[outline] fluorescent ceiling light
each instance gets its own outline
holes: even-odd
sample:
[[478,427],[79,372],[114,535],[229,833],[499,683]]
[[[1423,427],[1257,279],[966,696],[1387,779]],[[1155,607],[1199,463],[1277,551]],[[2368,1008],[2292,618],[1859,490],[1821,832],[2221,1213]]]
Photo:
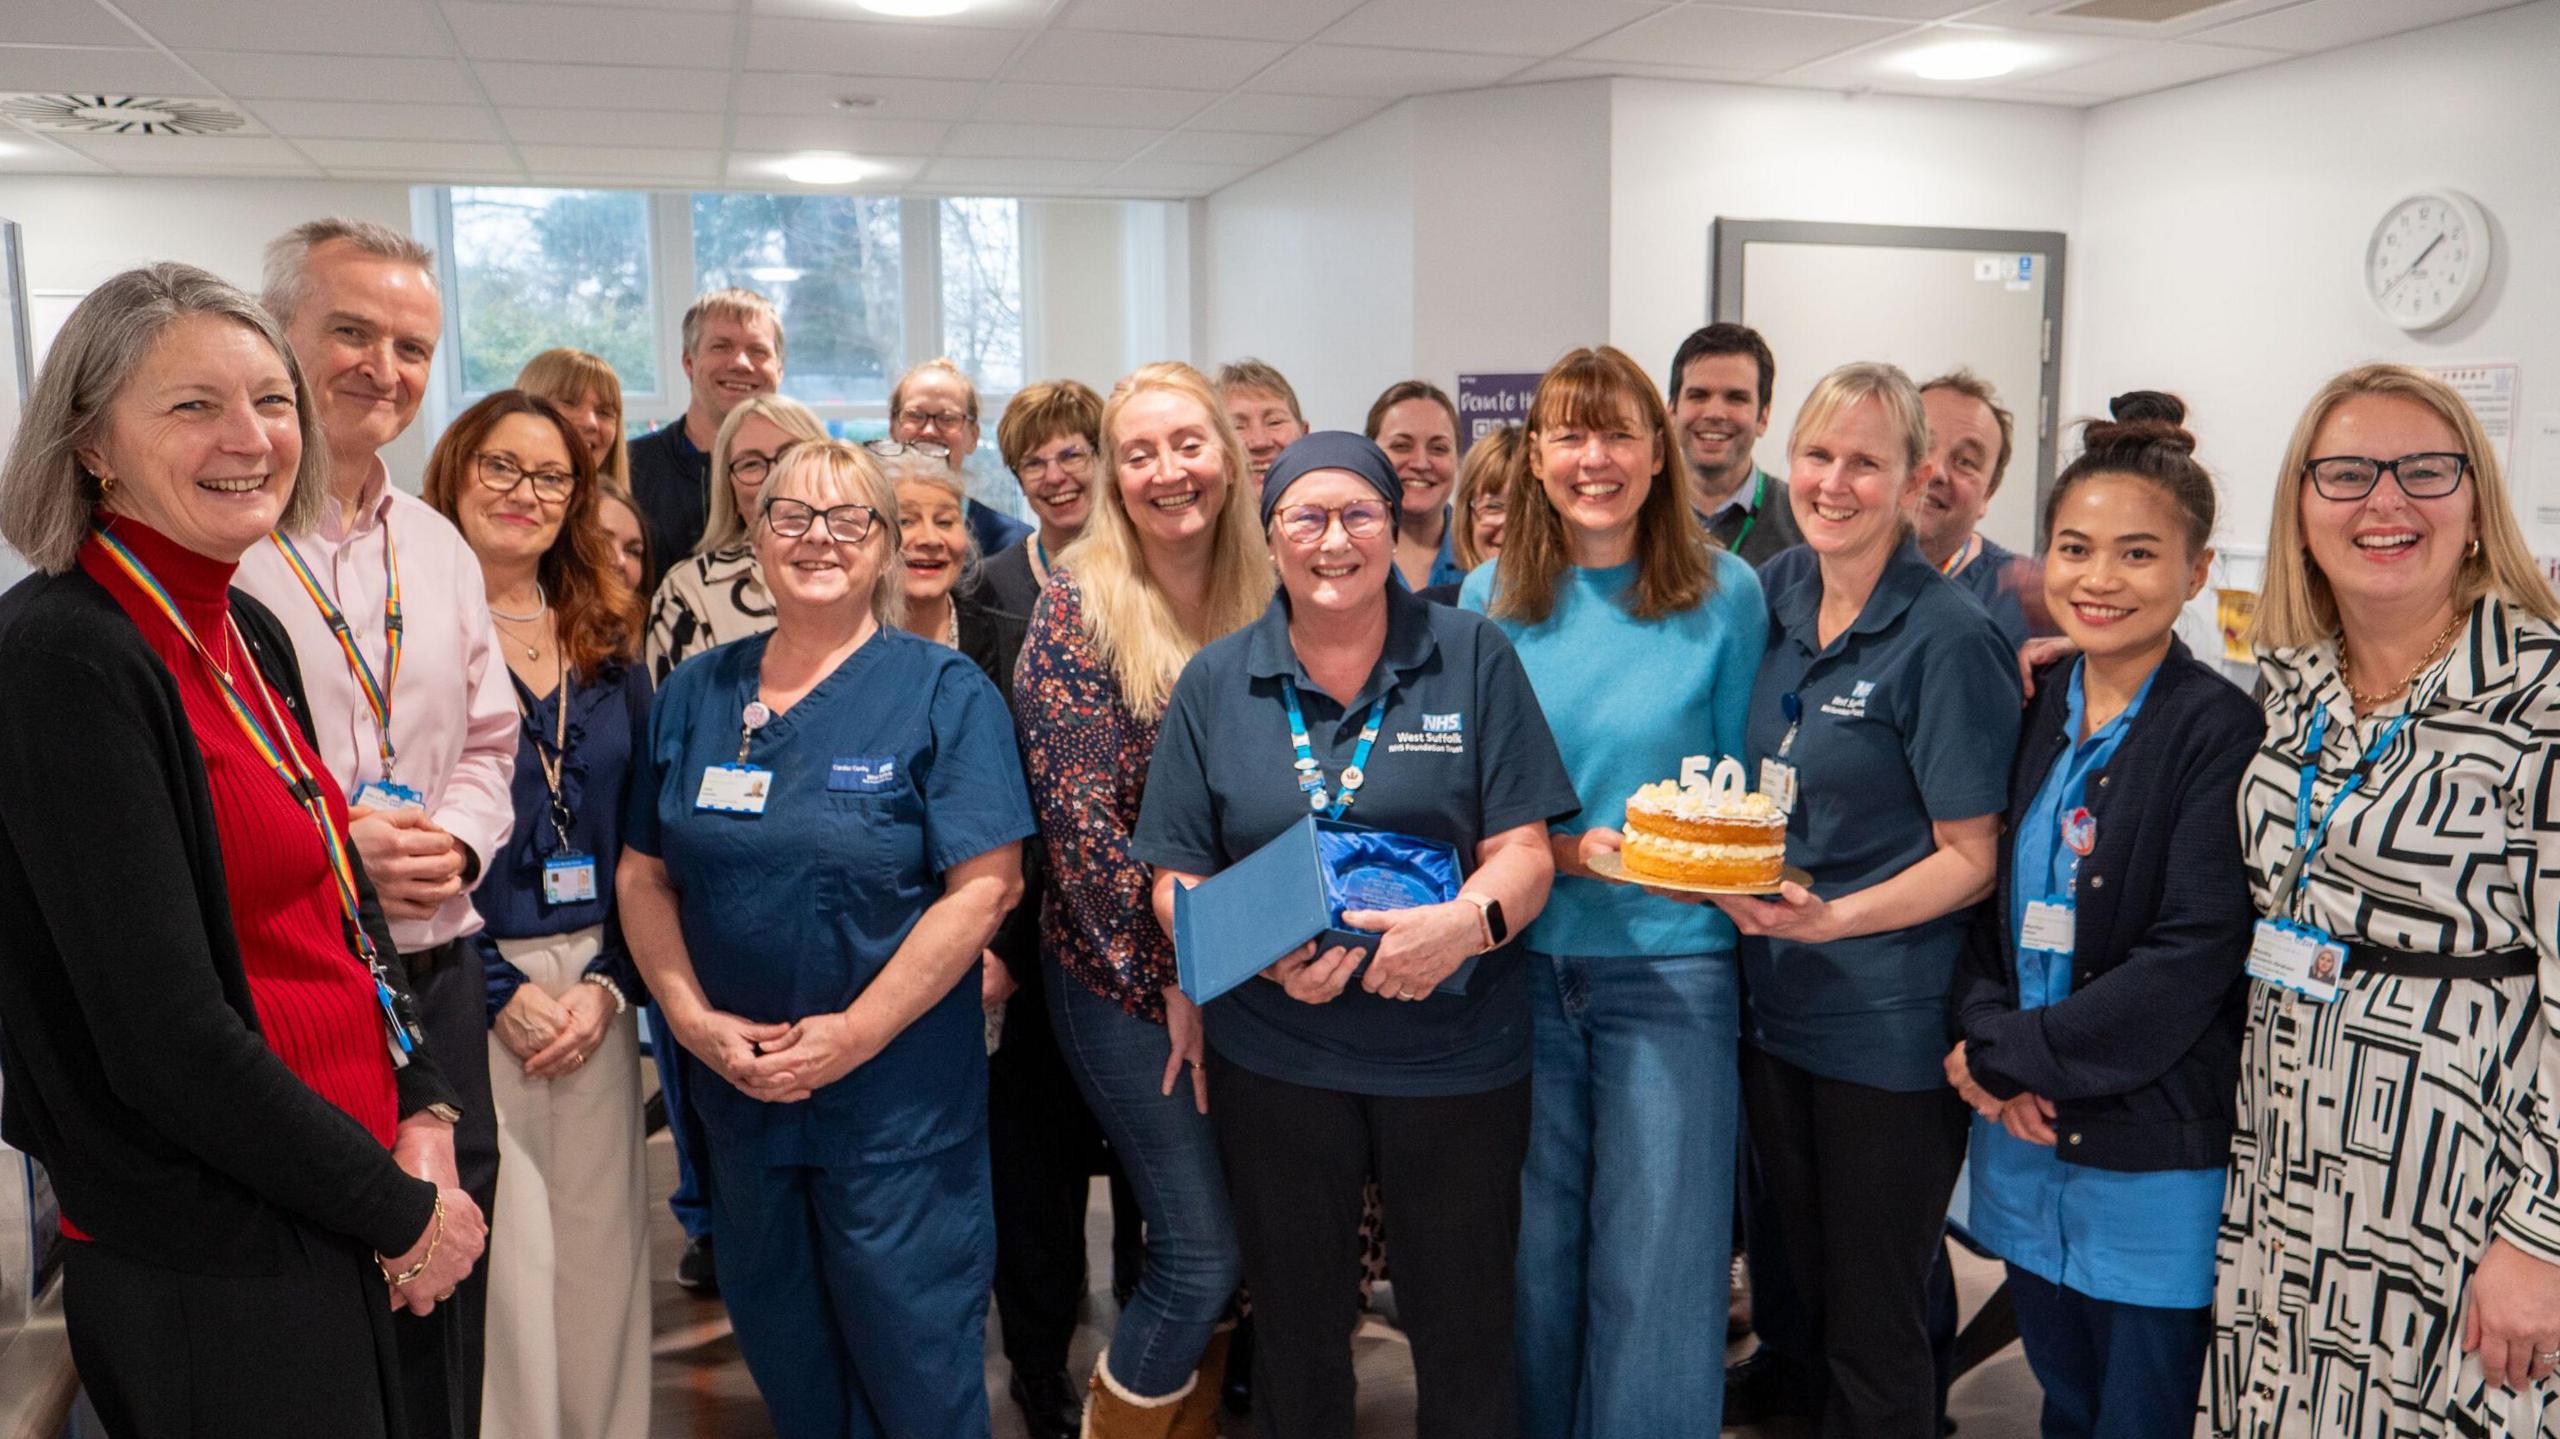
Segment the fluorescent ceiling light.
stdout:
[[872,175],[873,167],[851,156],[843,154],[810,154],[790,158],[777,167],[785,177],[797,183],[808,185],[843,185],[855,183]]
[[969,8],[973,0],[854,0],[859,8],[881,15],[905,18],[935,18],[957,14]]
[[2002,41],[1954,41],[1916,51],[1904,61],[1913,74],[1927,79],[1943,81],[1968,81],[1994,78],[2012,73],[2033,56],[2026,47]]

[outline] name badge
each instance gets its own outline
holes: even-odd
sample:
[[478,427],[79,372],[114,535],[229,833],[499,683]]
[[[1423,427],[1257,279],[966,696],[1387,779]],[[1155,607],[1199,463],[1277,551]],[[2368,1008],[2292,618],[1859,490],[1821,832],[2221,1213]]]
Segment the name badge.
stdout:
[[2285,921],[2261,919],[2257,924],[2245,969],[2252,977],[2277,985],[2321,1003],[2335,999],[2346,960],[2345,946],[2322,930]]
[[593,855],[571,853],[552,856],[543,863],[543,901],[550,905],[592,902],[597,898],[598,865]]
[[1797,790],[1797,773],[1792,764],[1773,758],[1764,758],[1761,764],[1759,790],[1784,812],[1791,813]]
[[2076,939],[2076,908],[2072,903],[2051,901],[2029,901],[2020,926],[2019,949],[2068,954],[2074,953]]
[[760,816],[765,809],[772,780],[772,771],[764,767],[741,764],[726,764],[708,767],[704,773],[697,795],[696,810]]
[[830,792],[881,793],[893,789],[897,781],[896,761],[894,755],[858,755],[834,758],[831,762],[827,787]]
[[374,780],[361,785],[352,800],[354,806],[381,811],[390,811],[425,808],[420,790],[383,780]]

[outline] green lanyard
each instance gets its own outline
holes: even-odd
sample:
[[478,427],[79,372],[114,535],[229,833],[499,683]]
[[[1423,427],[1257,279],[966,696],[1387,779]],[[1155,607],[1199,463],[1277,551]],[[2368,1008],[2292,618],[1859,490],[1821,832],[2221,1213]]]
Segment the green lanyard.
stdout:
[[1758,470],[1755,464],[1755,480],[1754,497],[1745,522],[1728,547],[1731,552],[1739,554],[1745,541],[1755,525],[1762,506],[1765,502],[1767,477],[1766,472]]

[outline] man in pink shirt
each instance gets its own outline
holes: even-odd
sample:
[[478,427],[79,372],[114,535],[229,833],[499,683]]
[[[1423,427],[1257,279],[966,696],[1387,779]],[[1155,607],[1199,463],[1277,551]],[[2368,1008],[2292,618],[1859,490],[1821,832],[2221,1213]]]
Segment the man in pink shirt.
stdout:
[[[410,974],[433,1055],[459,1097],[460,1110],[402,1125],[399,1154],[412,1171],[460,1185],[485,1212],[493,1201],[498,1155],[488,1076],[483,968],[463,941],[482,926],[468,894],[510,835],[518,718],[506,668],[497,652],[478,561],[449,521],[391,482],[379,452],[409,427],[420,406],[442,320],[431,251],[381,225],[327,218],[289,230],[267,249],[264,303],[286,328],[329,441],[332,500],[311,535],[254,546],[235,580],[276,614],[294,640],[321,754],[352,801],[350,832]],[[411,1434],[419,1439],[473,1439],[479,1432],[486,1271],[477,1271],[431,1312],[402,1315],[398,1328]]]

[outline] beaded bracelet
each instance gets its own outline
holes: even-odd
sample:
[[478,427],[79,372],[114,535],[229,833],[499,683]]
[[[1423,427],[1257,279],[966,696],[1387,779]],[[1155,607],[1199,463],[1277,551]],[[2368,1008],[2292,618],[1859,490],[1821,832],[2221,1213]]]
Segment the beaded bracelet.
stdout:
[[603,971],[585,974],[580,982],[596,986],[608,994],[615,1006],[615,1014],[618,1018],[627,1011],[628,1003],[620,985]]
[[440,1240],[445,1216],[445,1206],[439,1191],[435,1199],[432,1226],[425,1251],[416,1263],[397,1275],[392,1273],[387,1262],[377,1255],[377,1265],[387,1283],[394,1288],[398,1288],[416,1280],[423,1274],[433,1259]]

